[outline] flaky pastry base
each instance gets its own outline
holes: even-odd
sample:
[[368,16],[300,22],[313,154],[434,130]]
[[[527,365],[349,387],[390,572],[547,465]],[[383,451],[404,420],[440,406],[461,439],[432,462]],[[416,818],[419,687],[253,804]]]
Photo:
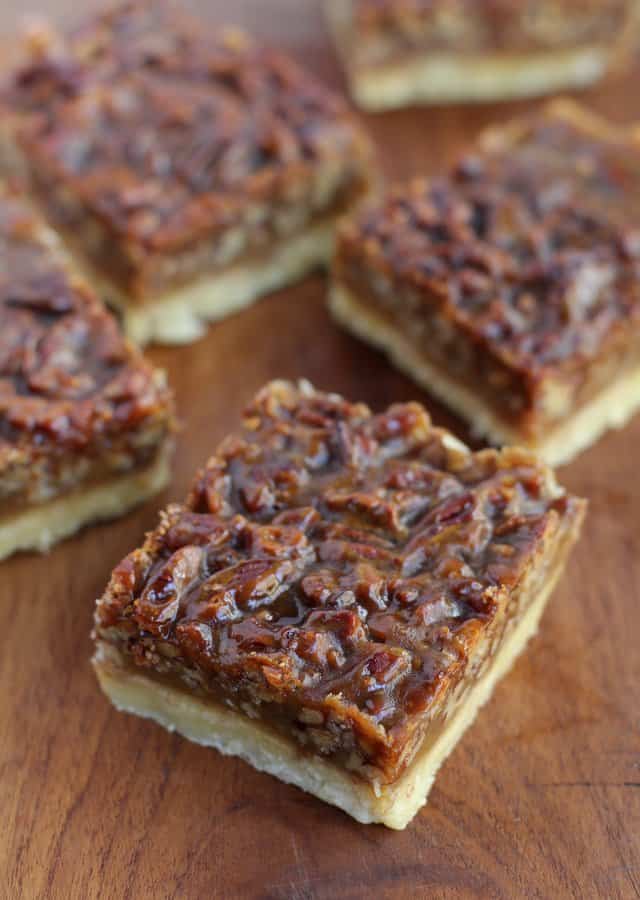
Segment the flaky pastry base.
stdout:
[[425,803],[439,768],[490,697],[497,682],[511,667],[537,629],[548,599],[563,569],[566,557],[580,530],[584,509],[553,531],[536,558],[513,598],[518,610],[510,616],[496,651],[492,653],[491,642],[496,640],[496,633],[489,633],[468,662],[469,673],[446,701],[446,723],[431,736],[428,731],[422,746],[414,760],[397,781],[391,785],[367,783],[319,756],[303,752],[298,744],[260,722],[212,700],[192,695],[184,688],[171,686],[126,660],[117,647],[102,640],[98,641],[93,662],[101,687],[117,709],[151,719],[171,731],[176,731],[194,742],[214,748],[227,755],[238,756],[254,767],[296,786],[341,809],[363,824],[379,823],[396,830],[404,829]]
[[16,514],[0,519],[0,561],[17,552],[31,550],[46,552],[55,544],[75,533],[88,524],[120,517],[139,504],[163,490],[169,482],[171,447],[169,441],[150,464],[145,467],[84,488],[80,486],[70,493],[46,503],[27,507]]
[[640,408],[640,367],[626,374],[596,396],[592,401],[576,411],[573,415],[548,433],[542,442],[533,443],[523,434],[500,419],[486,401],[467,387],[450,378],[448,374],[426,358],[404,334],[359,301],[351,291],[341,284],[333,283],[330,295],[330,309],[336,320],[351,333],[385,352],[394,365],[468,422],[474,435],[485,438],[497,446],[520,445],[532,450],[550,466],[559,466],[569,462],[609,430],[623,428]]

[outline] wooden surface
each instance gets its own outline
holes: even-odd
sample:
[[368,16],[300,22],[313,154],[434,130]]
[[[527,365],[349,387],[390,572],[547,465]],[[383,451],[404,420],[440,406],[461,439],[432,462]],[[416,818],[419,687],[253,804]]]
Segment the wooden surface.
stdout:
[[[585,535],[544,619],[542,630],[443,768],[426,808],[404,834],[358,825],[339,812],[242,764],[168,734],[149,723],[114,712],[99,692],[89,663],[92,607],[113,566],[156,521],[156,502],[112,525],[91,529],[56,549],[49,557],[22,556],[0,566],[0,898],[296,898],[583,898],[640,898],[640,416],[625,432],[611,435],[561,473],[568,487],[592,501]],[[182,497],[194,470],[238,420],[238,410],[268,378],[302,376],[380,409],[392,401],[414,398],[427,402],[436,420],[465,435],[464,428],[372,352],[335,329],[324,310],[324,281],[317,276],[212,329],[207,338],[190,348],[152,351],[153,358],[169,370],[185,429],[180,438],[172,487],[162,501]],[[369,120],[387,173],[394,178],[437,169],[487,122],[503,119],[519,107],[399,112]],[[230,3],[200,0],[206,15],[221,19],[231,7],[234,19],[279,40],[334,84],[342,83],[322,27],[318,5],[310,0],[258,0]],[[618,120],[640,119],[639,70],[632,79],[592,92],[586,99]],[[14,29],[25,7],[17,0],[1,0],[0,31]],[[58,13],[78,5],[71,0],[56,0],[47,11]]]

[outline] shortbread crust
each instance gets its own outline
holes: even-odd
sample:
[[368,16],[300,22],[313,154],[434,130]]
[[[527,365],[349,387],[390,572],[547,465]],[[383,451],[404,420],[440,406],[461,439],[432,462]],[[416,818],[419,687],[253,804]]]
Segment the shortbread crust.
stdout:
[[592,47],[575,50],[567,50],[542,55],[490,59],[440,55],[379,66],[372,71],[352,72],[350,85],[353,98],[360,107],[371,112],[381,112],[415,104],[442,105],[461,102],[476,103],[522,99],[553,93],[557,91],[584,88],[599,80],[611,66],[611,53],[604,48]]

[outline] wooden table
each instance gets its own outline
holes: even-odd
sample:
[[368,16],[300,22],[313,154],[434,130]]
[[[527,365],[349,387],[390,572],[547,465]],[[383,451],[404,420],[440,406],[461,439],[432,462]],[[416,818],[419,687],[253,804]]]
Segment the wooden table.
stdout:
[[[592,501],[585,535],[545,616],[541,632],[442,770],[427,807],[404,834],[358,825],[340,812],[239,762],[186,742],[145,721],[116,713],[99,691],[89,663],[92,607],[113,566],[155,522],[158,503],[151,503],[120,522],[88,530],[45,557],[20,556],[0,567],[0,685],[0,896],[8,898],[297,898],[565,898],[640,898],[640,417],[622,433],[612,434],[561,473],[568,487]],[[325,283],[317,276],[221,324],[192,348],[155,350],[150,355],[170,372],[185,429],[179,440],[173,485],[162,501],[182,497],[193,472],[228,430],[238,425],[239,409],[270,377],[303,377],[379,408],[393,401],[414,398],[427,402],[435,418],[465,436],[465,429],[376,354],[335,329],[324,308]],[[520,107],[402,112],[368,119],[389,177],[437,170],[486,123],[503,119]],[[311,0],[199,0],[206,15],[220,20],[231,5],[234,19],[280,41],[332,83],[342,82],[322,26],[319,5]],[[640,119],[640,69],[632,79],[593,91],[586,99],[618,120]],[[14,29],[25,6],[18,0],[2,0],[0,31]],[[79,5],[71,0],[49,0],[50,12],[60,13]]]

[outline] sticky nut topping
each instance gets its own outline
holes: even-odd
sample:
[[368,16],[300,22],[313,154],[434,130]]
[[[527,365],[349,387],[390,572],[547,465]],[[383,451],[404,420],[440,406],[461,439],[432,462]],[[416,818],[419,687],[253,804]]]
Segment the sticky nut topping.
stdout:
[[273,200],[286,206],[297,195],[310,204],[314,176],[322,167],[341,168],[346,182],[364,182],[364,159],[370,148],[342,100],[282,53],[262,46],[234,28],[214,28],[178,12],[168,1],[119,2],[72,30],[31,47],[31,58],[12,75],[1,97],[22,151],[38,174],[46,172],[55,184],[62,183],[104,229],[127,244],[128,264],[136,266],[140,253],[174,251],[209,233],[216,233]]
[[399,316],[429,323],[427,334],[432,343],[454,341],[450,353],[462,361],[465,341],[479,353],[487,351],[500,369],[493,374],[506,380],[495,385],[497,392],[508,390],[511,377],[525,376],[533,385],[547,372],[596,358],[621,330],[640,326],[640,179],[637,142],[596,137],[560,116],[545,112],[530,118],[516,139],[506,131],[457,163],[447,176],[416,180],[391,192],[384,203],[344,227],[339,244],[337,270],[340,277],[358,284],[386,303],[384,293],[403,298]]
[[54,240],[21,199],[8,191],[0,191],[0,470],[15,463],[18,453],[34,464],[46,454],[105,453],[127,443],[132,453],[149,451],[142,444],[158,443],[171,428],[172,416],[170,394],[157,372],[123,338],[115,321],[89,289],[73,275]]
[[546,535],[573,510],[572,501],[558,487],[550,472],[522,450],[469,452],[434,425],[418,404],[396,405],[381,415],[309,387],[276,382],[262,390],[248,409],[242,434],[224,441],[196,479],[185,505],[170,506],[142,548],[132,553],[116,569],[95,617],[99,636],[115,642],[143,666],[157,666],[159,647],[171,646],[171,656],[207,690],[243,700],[259,715],[287,721],[325,754],[353,749],[391,779],[416,716],[426,713],[442,686],[458,677],[478,637],[508,600]]
[[632,0],[542,0],[529,4],[519,4],[509,0],[409,0],[349,0],[353,7],[353,36],[355,41],[386,37],[399,46],[449,50],[457,53],[499,50],[548,50],[585,44],[595,40],[599,42],[614,40],[623,29],[631,14]]

